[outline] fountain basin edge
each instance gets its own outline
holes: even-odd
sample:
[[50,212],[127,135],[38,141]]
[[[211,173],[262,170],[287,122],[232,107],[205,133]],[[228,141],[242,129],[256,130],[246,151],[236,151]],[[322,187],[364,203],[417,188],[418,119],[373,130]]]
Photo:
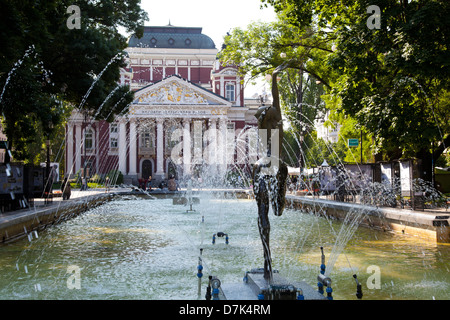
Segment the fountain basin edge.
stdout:
[[443,214],[427,213],[405,209],[388,208],[371,206],[354,203],[348,203],[322,199],[302,197],[298,196],[286,195],[286,206],[293,209],[297,210],[313,212],[318,215],[325,216],[342,221],[351,210],[356,210],[365,215],[361,222],[361,226],[373,228],[385,231],[389,231],[417,237],[439,243],[450,243],[450,225],[449,227],[450,214]]
[[[361,222],[361,226],[399,233],[405,235],[414,236],[439,243],[450,243],[450,214],[439,214],[427,213],[405,209],[383,208],[352,203],[348,203],[329,200],[290,195],[286,195],[286,206],[291,209],[309,212],[343,221],[350,210],[359,210],[365,216]],[[0,243],[8,243],[23,238],[33,231],[41,231],[52,225],[68,220],[88,210],[101,205],[119,196],[130,195],[140,195],[136,192],[119,192],[101,193],[64,201],[34,210],[29,208],[12,212],[0,214]],[[251,199],[251,194],[246,190],[214,190],[214,194],[233,195],[237,198]],[[163,194],[167,197],[181,196],[181,192]],[[210,192],[206,191],[195,192],[196,197],[201,192]]]
[[34,209],[24,209],[12,212],[4,213],[0,215],[0,242],[4,244],[16,241],[31,234],[34,231],[41,231],[51,226],[68,220],[90,209],[94,208],[112,200],[118,194],[114,193],[99,193],[69,200],[52,203],[51,205]]

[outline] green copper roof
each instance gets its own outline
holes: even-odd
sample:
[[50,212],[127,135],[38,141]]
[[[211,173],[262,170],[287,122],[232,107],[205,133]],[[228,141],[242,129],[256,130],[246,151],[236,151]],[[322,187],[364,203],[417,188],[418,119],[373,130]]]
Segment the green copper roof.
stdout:
[[177,27],[169,25],[167,26],[158,26],[160,27],[148,26],[144,27],[144,33],[142,38],[138,38],[133,35],[129,40],[128,46],[131,47],[158,48],[164,48],[209,49],[216,49],[215,45],[212,39],[206,35],[202,34],[202,28],[184,27]]

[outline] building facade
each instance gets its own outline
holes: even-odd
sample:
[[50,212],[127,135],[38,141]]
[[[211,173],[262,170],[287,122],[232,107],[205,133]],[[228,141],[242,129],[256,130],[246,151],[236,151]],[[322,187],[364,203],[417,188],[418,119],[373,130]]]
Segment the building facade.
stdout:
[[241,79],[235,66],[222,66],[216,57],[218,52],[212,40],[201,32],[202,28],[168,27],[145,27],[143,38],[131,37],[127,48],[129,68],[121,69],[121,84],[128,84],[135,93],[135,98],[126,115],[118,116],[112,124],[105,121],[91,121],[81,114],[74,111],[66,127],[66,172],[72,176],[86,168],[88,177],[94,174],[104,175],[117,168],[124,176],[125,182],[137,184],[140,179],[147,179],[150,175],[153,180],[166,179],[172,175],[179,178],[198,174],[199,168],[222,172],[239,156],[235,146],[235,138],[240,131],[256,126],[256,106],[246,107],[244,103],[244,90]]

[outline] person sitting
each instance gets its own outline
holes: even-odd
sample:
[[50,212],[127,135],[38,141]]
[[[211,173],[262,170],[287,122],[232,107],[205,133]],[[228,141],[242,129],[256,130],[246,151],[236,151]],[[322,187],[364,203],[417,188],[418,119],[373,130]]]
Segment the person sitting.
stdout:
[[175,180],[174,176],[171,176],[168,182],[168,190],[171,191],[176,191],[178,190],[176,181]]
[[146,183],[147,190],[150,191],[152,190],[151,184],[152,176],[149,176]]
[[164,190],[162,189],[167,188],[167,185],[165,181],[163,180],[162,180],[159,185],[159,187],[158,185],[159,189]]

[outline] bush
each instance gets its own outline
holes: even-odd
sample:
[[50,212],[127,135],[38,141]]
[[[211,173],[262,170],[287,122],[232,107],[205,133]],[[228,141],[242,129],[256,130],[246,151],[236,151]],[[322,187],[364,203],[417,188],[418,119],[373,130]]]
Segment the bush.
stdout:
[[101,176],[98,174],[96,174],[92,176],[89,180],[89,182],[99,184],[102,182],[103,182]]
[[110,171],[109,171],[105,178],[108,177],[110,182],[110,184],[116,184],[118,185],[123,183],[124,179],[123,180],[123,175],[121,172],[121,171],[115,169]]

